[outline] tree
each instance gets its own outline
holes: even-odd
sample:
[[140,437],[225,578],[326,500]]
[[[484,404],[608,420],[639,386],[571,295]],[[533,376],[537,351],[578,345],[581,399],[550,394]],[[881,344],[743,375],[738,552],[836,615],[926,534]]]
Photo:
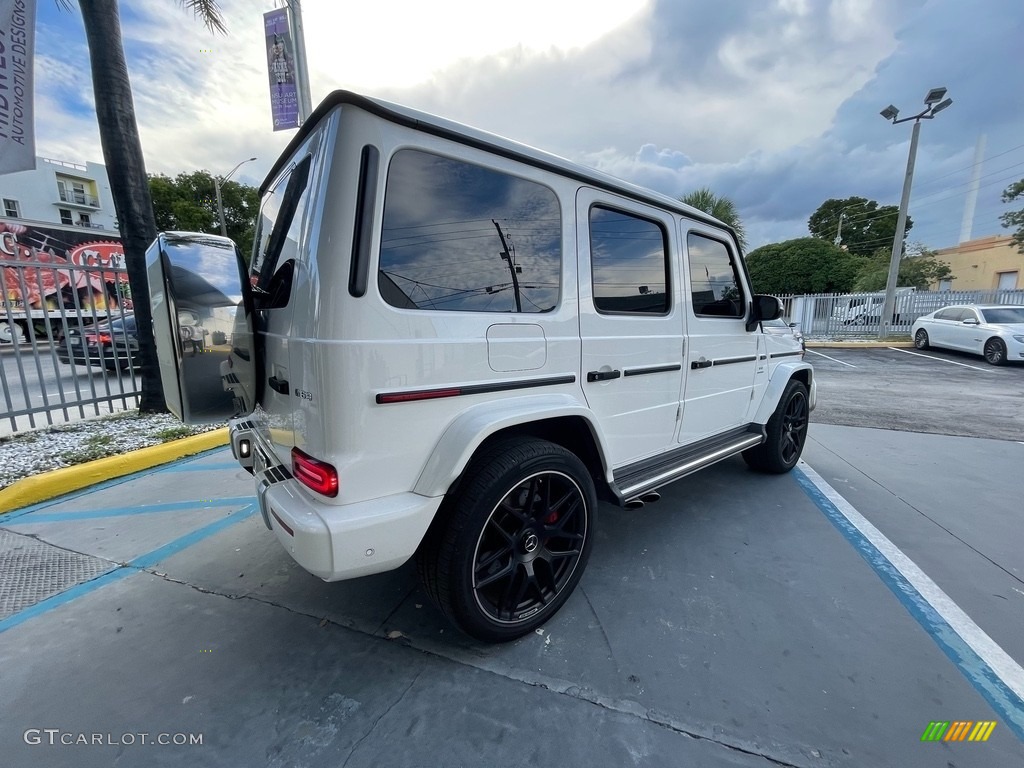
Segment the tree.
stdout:
[[715,195],[709,187],[703,187],[679,197],[680,201],[714,217],[733,229],[742,250],[746,252],[747,244],[745,230],[735,205],[728,197]]
[[[1019,252],[1024,253],[1024,208],[1016,211],[1009,211],[1000,216],[1004,228],[1017,228],[1010,243],[1017,246]],[[1002,194],[1002,202],[1011,203],[1024,196],[1024,178],[1007,187]]]
[[[851,253],[863,256],[870,256],[878,249],[887,247],[891,250],[895,235],[899,209],[893,205],[881,206],[875,201],[860,197],[850,197],[844,200],[834,199],[826,200],[808,219],[808,228],[812,236],[833,242],[841,235],[839,244]],[[914,225],[909,216],[906,221],[905,236]]]
[[[201,170],[190,173],[182,173],[173,178],[163,175],[149,175],[149,185],[154,207],[155,225],[158,231],[177,230],[219,233],[219,217],[216,203],[214,179],[208,171]],[[224,207],[227,236],[236,242],[243,256],[248,257],[251,253],[254,235],[254,223],[259,204],[258,189],[232,181],[221,185],[222,201]]]
[[849,253],[822,239],[807,237],[759,247],[747,255],[747,264],[753,287],[756,292],[778,295],[847,292],[852,289],[854,281],[866,262],[864,257]]
[[[148,329],[153,326],[149,300],[145,252],[157,233],[121,34],[117,0],[79,0],[87,39],[101,145],[122,238],[137,328]],[[150,333],[139,333],[140,374],[142,389],[138,410],[145,413],[166,411],[154,342]],[[216,0],[179,0],[180,4],[200,18],[211,32],[226,32]],[[59,4],[68,7],[67,0],[58,0]]]
[[[919,243],[907,247],[908,254],[901,259],[897,280],[897,287],[914,287],[920,290],[927,290],[931,285],[940,281],[954,278],[949,264],[938,260],[935,253]],[[868,292],[884,291],[887,283],[891,254],[889,249],[882,248],[870,257],[855,280],[853,290]]]

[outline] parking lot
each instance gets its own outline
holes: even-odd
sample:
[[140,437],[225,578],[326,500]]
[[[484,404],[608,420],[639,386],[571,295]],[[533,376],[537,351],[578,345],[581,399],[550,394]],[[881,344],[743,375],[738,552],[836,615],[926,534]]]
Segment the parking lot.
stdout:
[[[597,545],[579,589],[545,630],[504,646],[481,646],[456,633],[429,604],[410,565],[390,574],[325,585],[296,566],[254,513],[252,480],[221,450],[0,517],[0,536],[35,559],[37,580],[0,614],[0,746],[3,765],[92,765],[603,766],[1020,766],[1024,759],[1024,539],[1020,531],[1024,457],[1024,366],[990,369],[982,360],[948,353],[825,349],[809,353],[821,384],[804,463],[792,475],[761,477],[733,458],[666,488],[661,501],[634,512],[601,505]],[[921,742],[932,721],[996,722],[987,742]],[[198,736],[203,743],[150,744],[160,736]]]
[[1024,440],[1024,364],[1016,363],[998,367],[989,365],[979,356],[934,349],[921,352],[915,349],[886,348],[876,349],[811,349],[807,351],[806,359],[814,365],[819,389],[818,407],[812,415],[812,422],[1010,440]]

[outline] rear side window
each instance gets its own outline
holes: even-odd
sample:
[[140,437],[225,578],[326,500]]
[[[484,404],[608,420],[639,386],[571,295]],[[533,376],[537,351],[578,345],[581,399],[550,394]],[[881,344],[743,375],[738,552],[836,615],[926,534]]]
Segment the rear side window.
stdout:
[[257,308],[271,308],[283,306],[287,303],[294,263],[298,250],[298,243],[309,193],[309,176],[311,156],[307,156],[278,181],[274,187],[264,195],[258,220],[255,241],[255,251],[251,267],[251,280],[254,286]]
[[691,294],[694,313],[699,316],[711,316],[737,318],[745,316],[745,305],[738,268],[732,255],[724,243],[690,231],[687,237],[687,245],[690,269]]
[[378,278],[379,291],[388,304],[402,308],[428,310],[537,313],[551,311],[558,304],[561,267],[561,220],[559,203],[553,191],[540,184],[470,163],[417,150],[399,150],[391,160],[386,184]]
[[665,230],[658,223],[628,213],[595,205],[590,212],[590,236],[593,292],[595,307],[600,313],[620,313],[665,314],[669,308],[667,289],[668,283],[668,262]]
[[962,311],[960,308],[953,308],[951,309],[943,309],[935,314],[935,319],[950,320],[958,320]]

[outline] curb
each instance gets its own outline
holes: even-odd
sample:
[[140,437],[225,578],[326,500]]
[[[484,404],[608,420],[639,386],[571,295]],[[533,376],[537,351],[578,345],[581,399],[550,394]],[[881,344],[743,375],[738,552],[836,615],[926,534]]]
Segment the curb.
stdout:
[[848,349],[868,349],[891,348],[914,348],[914,341],[896,341],[892,342],[878,341],[819,341],[805,340],[806,348],[811,349],[817,348]]
[[0,491],[0,521],[4,513],[47,500],[102,482],[143,470],[227,444],[228,431],[227,427],[216,430],[133,451],[47,472],[18,480]]

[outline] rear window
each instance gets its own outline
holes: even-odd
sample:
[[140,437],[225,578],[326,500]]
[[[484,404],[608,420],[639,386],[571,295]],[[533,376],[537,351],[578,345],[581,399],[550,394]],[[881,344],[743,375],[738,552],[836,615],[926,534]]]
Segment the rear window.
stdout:
[[386,187],[377,285],[384,300],[392,306],[417,310],[538,313],[552,310],[558,304],[561,267],[561,215],[557,198],[552,190],[538,183],[478,165],[417,150],[399,150],[391,159]]

